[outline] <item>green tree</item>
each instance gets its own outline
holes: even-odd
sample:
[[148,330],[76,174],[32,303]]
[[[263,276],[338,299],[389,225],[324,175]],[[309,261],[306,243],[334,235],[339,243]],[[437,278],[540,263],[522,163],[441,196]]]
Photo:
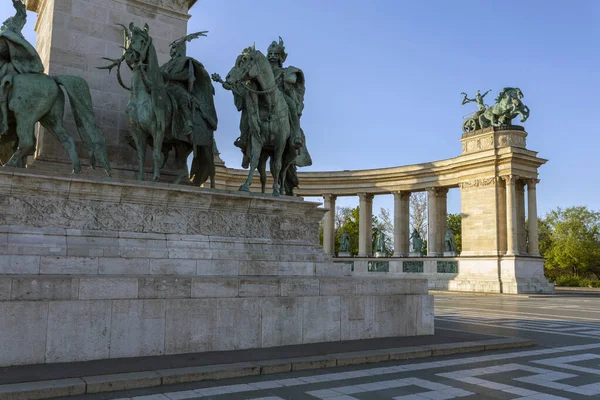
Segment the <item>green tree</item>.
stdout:
[[449,213],[451,214],[447,214],[447,227],[453,230],[454,234],[454,237],[457,248],[459,254],[462,250],[462,224],[461,226],[462,218],[462,214],[455,214]]
[[577,276],[587,277],[593,275],[600,279],[600,213],[592,211],[583,206],[565,208],[564,210],[559,208],[548,213],[545,219],[540,225],[540,250],[546,259],[545,267],[547,275],[551,278],[567,273]]

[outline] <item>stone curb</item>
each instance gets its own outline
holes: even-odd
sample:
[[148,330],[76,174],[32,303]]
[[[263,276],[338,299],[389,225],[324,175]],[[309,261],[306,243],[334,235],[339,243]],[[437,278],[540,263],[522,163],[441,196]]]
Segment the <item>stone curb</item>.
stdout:
[[387,361],[412,359],[435,356],[532,346],[534,342],[528,339],[506,337],[487,340],[396,348],[363,351],[294,358],[191,367],[107,375],[91,376],[87,377],[0,385],[0,400],[32,400],[53,398],[88,393],[97,393],[184,383],[233,378],[256,375],[264,375],[276,373],[343,366],[375,363]]

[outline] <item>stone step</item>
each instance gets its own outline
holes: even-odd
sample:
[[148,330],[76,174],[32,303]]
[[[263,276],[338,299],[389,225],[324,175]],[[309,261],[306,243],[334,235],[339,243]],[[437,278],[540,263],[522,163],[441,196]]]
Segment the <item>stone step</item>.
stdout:
[[274,360],[190,367],[94,376],[85,376],[77,378],[0,385],[0,400],[29,400],[53,398],[79,394],[108,392],[139,388],[233,378],[247,376],[326,368],[420,358],[460,353],[480,352],[486,350],[508,349],[535,345],[531,340],[518,338],[502,338],[486,340],[373,350]]

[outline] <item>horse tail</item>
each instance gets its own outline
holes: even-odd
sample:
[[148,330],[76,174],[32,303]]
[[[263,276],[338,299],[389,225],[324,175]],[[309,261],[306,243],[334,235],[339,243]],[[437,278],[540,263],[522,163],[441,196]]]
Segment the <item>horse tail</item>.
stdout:
[[86,81],[82,78],[75,76],[58,76],[53,78],[57,83],[64,88],[68,96],[79,135],[89,156],[91,165],[94,169],[98,161],[110,176],[111,168],[108,159],[104,135],[100,128],[96,124],[90,91]]
[[211,138],[210,144],[206,146],[197,146],[197,150],[191,164],[190,176],[192,177],[192,182],[197,185],[200,185],[207,181],[208,177],[214,176],[215,172],[213,144],[214,143]]

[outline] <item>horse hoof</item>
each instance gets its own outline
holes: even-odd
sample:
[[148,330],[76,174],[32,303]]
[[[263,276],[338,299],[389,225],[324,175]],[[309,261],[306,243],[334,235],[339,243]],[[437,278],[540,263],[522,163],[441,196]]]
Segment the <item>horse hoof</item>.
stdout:
[[274,197],[278,197],[282,195],[280,193],[277,189],[276,191],[273,191],[273,195]]
[[246,185],[241,185],[239,189],[239,191],[248,192],[249,192],[249,187],[245,186]]

